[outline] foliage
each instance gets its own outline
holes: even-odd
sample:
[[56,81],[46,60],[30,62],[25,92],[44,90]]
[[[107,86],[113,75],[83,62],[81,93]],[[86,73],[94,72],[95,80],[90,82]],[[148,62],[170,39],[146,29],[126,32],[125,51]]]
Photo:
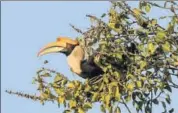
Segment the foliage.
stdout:
[[[85,80],[84,82],[76,80],[71,81],[63,75],[53,70],[43,68],[38,71],[37,75],[34,79],[34,83],[38,85],[38,91],[41,93],[38,99],[43,104],[47,101],[56,101],[59,106],[63,104],[66,109],[63,113],[69,113],[73,111],[79,113],[84,113],[91,109],[95,102],[101,102],[100,107],[102,112],[118,113],[123,112],[119,105],[124,105],[128,111],[131,112],[127,103],[132,103],[137,112],[152,113],[152,106],[161,105],[164,109],[163,113],[170,113],[174,112],[174,109],[168,109],[166,105],[171,103],[170,95],[172,92],[172,88],[178,88],[178,84],[174,83],[174,79],[178,77],[177,73],[178,57],[178,31],[177,33],[178,16],[176,12],[178,5],[173,1],[166,1],[164,6],[148,1],[139,1],[139,8],[131,8],[124,0],[119,2],[111,2],[112,6],[108,12],[103,14],[100,18],[91,15],[87,15],[91,20],[92,23],[90,29],[84,32],[72,25],[70,26],[83,35],[77,37],[83,47],[88,55],[89,57],[96,52],[95,61],[105,72],[100,80],[94,84],[89,80]],[[167,16],[163,15],[160,19],[148,18],[148,12],[149,14],[154,6],[162,10],[169,10],[172,14]],[[165,28],[158,24],[161,19],[168,19],[169,17],[170,21]],[[102,18],[107,18],[109,22],[104,22]],[[53,77],[52,81],[45,79],[51,77]]]

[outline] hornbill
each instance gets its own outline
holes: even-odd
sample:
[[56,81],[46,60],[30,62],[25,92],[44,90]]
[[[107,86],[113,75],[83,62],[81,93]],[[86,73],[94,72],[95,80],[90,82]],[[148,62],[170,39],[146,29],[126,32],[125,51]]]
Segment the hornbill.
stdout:
[[89,79],[99,76],[103,74],[103,70],[98,66],[94,62],[94,56],[91,56],[88,60],[84,59],[85,55],[85,53],[82,47],[80,46],[78,41],[76,40],[71,39],[67,37],[59,37],[56,42],[52,42],[50,43],[45,46],[39,51],[38,56],[40,56],[51,53],[60,53],[58,52],[65,54],[67,56],[67,60],[68,64],[72,71],[73,72],[83,78],[86,79],[88,78]]

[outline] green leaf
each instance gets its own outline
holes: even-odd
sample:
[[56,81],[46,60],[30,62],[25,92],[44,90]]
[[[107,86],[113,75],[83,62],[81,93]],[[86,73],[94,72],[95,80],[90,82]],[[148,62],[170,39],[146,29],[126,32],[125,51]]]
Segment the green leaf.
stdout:
[[167,34],[163,31],[158,31],[160,32],[157,32],[155,40],[157,42],[164,42],[166,35]]
[[66,111],[65,109],[63,113],[71,113],[71,110],[67,109]]
[[131,99],[131,95],[129,95],[125,97],[126,102],[129,102]]
[[174,108],[173,107],[170,111],[169,109],[169,113],[173,113],[174,112]]
[[84,109],[91,109],[92,107],[92,103],[88,102],[84,103],[84,107],[83,105]]
[[149,54],[153,54],[155,52],[156,48],[156,46],[152,43],[150,43],[152,42],[148,43],[148,51],[151,53]]
[[58,82],[62,80],[63,79],[62,76],[58,75],[56,75],[54,79],[54,82]]
[[145,108],[145,113],[151,113],[151,108],[147,105]]
[[147,13],[150,12],[151,7],[148,3],[145,8],[145,10]]
[[164,109],[166,109],[166,105],[165,102],[161,101],[163,102],[161,102]]
[[117,71],[116,70],[113,74],[115,77],[120,78],[120,73]]
[[103,82],[102,82],[99,88],[99,91],[102,91],[104,87],[105,86]]
[[166,40],[165,44],[162,45],[163,51],[166,52],[170,52],[171,48],[171,46],[169,42],[167,41]]
[[103,113],[106,113],[106,110],[103,104],[101,104],[100,109]]
[[35,77],[32,81],[32,84],[35,84],[36,82]]
[[168,17],[166,16],[163,16],[159,17],[159,19],[164,19]]
[[106,16],[106,13],[103,13],[101,17],[102,18]]
[[146,67],[147,63],[146,61],[140,61],[140,69],[144,69]]
[[119,53],[117,53],[116,56],[117,58],[122,59],[123,54]]
[[63,86],[67,84],[68,81],[65,79],[64,80],[63,78],[62,83]]
[[46,77],[51,77],[49,73],[44,73],[46,74],[42,74],[41,76]]
[[127,73],[127,79],[131,79],[134,78],[134,75],[133,75],[129,73],[128,75]]
[[68,100],[72,99],[73,95],[72,96],[72,92],[67,92],[66,95],[66,100]]
[[116,113],[121,113],[121,111],[119,107],[116,107],[115,111],[113,112]]
[[118,44],[120,44],[124,41],[122,40],[119,38],[120,39],[116,39],[115,42]]
[[48,60],[46,60],[45,59],[44,64],[47,64],[48,62]]
[[170,33],[170,34],[174,32],[174,24],[170,23],[169,22],[167,29],[168,33]]
[[168,104],[172,103],[171,102],[170,96],[168,95],[167,94],[165,99]]
[[152,103],[153,102],[155,104],[159,104],[159,101],[157,99],[153,99]]

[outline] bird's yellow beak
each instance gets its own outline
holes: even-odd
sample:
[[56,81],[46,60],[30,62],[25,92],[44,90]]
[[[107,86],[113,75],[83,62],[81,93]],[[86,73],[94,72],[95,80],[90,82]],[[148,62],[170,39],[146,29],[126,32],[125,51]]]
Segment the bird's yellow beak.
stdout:
[[55,53],[63,51],[66,51],[66,43],[65,43],[61,41],[56,41],[58,42],[52,42],[43,47],[39,52],[37,56],[40,56],[45,55],[51,53]]
[[76,45],[80,44],[78,42],[78,41],[70,39],[71,38],[65,37],[58,37],[56,42],[52,42],[43,47],[39,52],[37,56],[41,56],[46,54],[60,52],[66,52],[67,50],[67,44]]

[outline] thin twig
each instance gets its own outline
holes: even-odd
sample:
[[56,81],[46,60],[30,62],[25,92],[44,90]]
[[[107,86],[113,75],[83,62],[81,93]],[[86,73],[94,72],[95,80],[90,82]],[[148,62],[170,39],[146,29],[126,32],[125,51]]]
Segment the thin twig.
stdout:
[[74,25],[70,24],[69,24],[73,29],[79,33],[83,34],[84,36],[84,32],[82,32],[78,27],[77,29]]
[[122,97],[121,96],[122,101],[122,105],[123,103],[124,105],[127,109],[129,113],[132,113],[127,105]]
[[[161,6],[155,3],[149,2],[145,2],[147,3],[153,6],[154,6],[165,9],[171,9],[171,7],[168,8],[168,7]],[[177,10],[178,10],[178,8],[174,8]]]
[[35,101],[37,100],[41,100],[43,99],[39,96],[27,94],[19,92],[16,92],[9,90],[4,91],[10,94],[13,94],[21,97],[28,98],[29,98]]
[[152,108],[153,110],[152,106],[153,100],[153,91],[151,89],[151,113],[152,113]]

